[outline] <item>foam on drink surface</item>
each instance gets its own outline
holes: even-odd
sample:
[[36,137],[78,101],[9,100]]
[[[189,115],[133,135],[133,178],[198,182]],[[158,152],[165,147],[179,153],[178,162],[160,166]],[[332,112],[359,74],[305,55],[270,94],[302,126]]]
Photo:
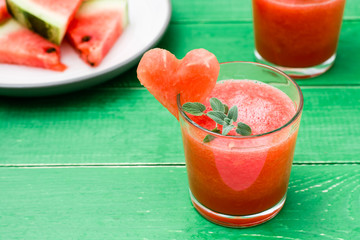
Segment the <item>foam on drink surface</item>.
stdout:
[[[236,105],[238,108],[238,120],[249,125],[252,130],[252,135],[262,134],[276,129],[287,123],[294,116],[296,111],[295,106],[291,99],[286,94],[280,90],[267,84],[262,83],[250,80],[228,80],[217,83],[210,96],[206,99],[204,103],[207,108],[207,111],[211,110],[209,100],[210,98],[215,97],[219,99],[230,107]],[[194,121],[203,127],[212,130],[215,126],[214,121],[204,115],[200,117],[191,117]],[[229,135],[237,135],[233,129]]]

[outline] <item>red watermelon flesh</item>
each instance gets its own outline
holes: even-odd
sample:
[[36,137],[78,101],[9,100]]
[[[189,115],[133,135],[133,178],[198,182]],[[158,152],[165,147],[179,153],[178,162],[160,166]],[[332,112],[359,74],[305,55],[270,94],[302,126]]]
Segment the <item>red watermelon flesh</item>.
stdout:
[[1,22],[9,18],[10,16],[10,15],[7,10],[6,5],[6,0],[0,0],[0,22]]
[[84,2],[80,8],[74,19],[71,23],[67,32],[67,38],[75,49],[79,52],[82,59],[91,66],[98,66],[122,33],[128,23],[127,8],[127,2],[123,0],[95,0]]
[[220,67],[215,55],[204,49],[196,49],[189,52],[183,59],[179,60],[167,50],[157,48],[150,50],[144,54],[137,68],[137,75],[142,85],[144,85],[154,97],[178,119],[178,112],[176,99],[178,94],[180,94],[182,103],[189,102],[202,102],[210,94],[216,83]]
[[15,20],[11,19],[0,25],[0,62],[3,63],[23,65],[37,67],[59,71],[64,71],[67,67],[60,62],[60,50],[58,46],[48,41],[29,30],[19,25]]

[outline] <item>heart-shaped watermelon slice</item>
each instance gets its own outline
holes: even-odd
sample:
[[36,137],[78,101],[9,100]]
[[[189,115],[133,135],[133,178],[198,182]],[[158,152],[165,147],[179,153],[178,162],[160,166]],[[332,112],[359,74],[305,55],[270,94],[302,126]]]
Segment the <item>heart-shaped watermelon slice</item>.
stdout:
[[204,49],[196,49],[188,52],[184,58],[179,60],[170,52],[163,49],[156,48],[150,50],[144,54],[137,68],[137,75],[142,85],[146,87],[151,94],[178,119],[178,113],[176,100],[178,94],[180,94],[182,103],[189,102],[202,102],[210,94],[216,83],[220,68],[219,63],[214,54]]

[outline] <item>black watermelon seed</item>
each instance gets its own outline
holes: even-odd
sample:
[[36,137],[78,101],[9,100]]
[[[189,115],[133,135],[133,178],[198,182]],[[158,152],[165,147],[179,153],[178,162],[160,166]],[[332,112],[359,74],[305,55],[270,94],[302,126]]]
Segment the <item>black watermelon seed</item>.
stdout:
[[87,42],[91,40],[91,36],[86,36],[82,37],[82,42]]
[[51,47],[49,48],[48,48],[45,50],[47,54],[48,53],[56,52],[56,49],[52,47]]

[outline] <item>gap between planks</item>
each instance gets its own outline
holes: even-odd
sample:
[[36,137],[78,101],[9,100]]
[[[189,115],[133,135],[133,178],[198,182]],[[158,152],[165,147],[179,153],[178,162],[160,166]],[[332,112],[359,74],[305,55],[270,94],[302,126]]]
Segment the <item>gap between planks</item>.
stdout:
[[[253,19],[251,18],[246,18],[248,19],[236,20],[228,20],[224,21],[216,20],[215,21],[211,20],[174,20],[170,21],[170,24],[187,24],[191,25],[202,24],[246,24],[253,23]],[[343,18],[343,22],[360,22],[360,17],[354,16],[350,17],[345,17]]]
[[[80,164],[0,164],[0,168],[130,168],[135,167],[139,168],[156,167],[184,167],[187,165],[184,163],[84,163]],[[315,166],[338,165],[360,165],[360,161],[347,161],[343,162],[331,161],[332,162],[321,161],[315,162],[310,161],[306,162],[301,162],[293,163],[294,166]]]

